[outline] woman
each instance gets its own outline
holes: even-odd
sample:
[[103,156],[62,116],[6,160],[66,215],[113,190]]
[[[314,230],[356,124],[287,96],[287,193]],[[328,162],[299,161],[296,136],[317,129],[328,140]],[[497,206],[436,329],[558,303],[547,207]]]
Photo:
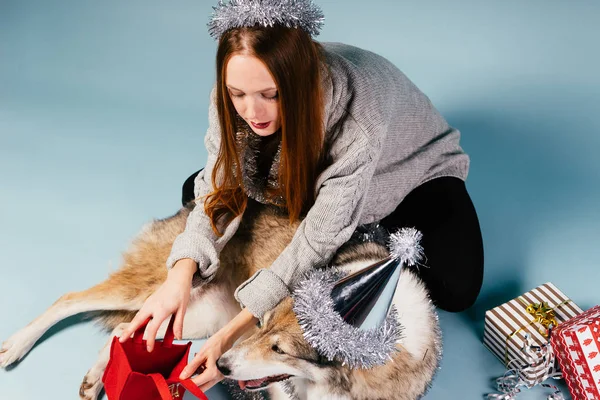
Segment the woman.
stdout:
[[[360,225],[378,222],[390,230],[402,226],[414,226],[424,234],[422,243],[427,260],[418,270],[438,308],[450,311],[462,311],[474,303],[481,287],[483,272],[483,252],[479,223],[465,184],[470,160],[459,145],[459,132],[448,125],[424,95],[388,60],[370,52],[342,44],[316,43],[312,38],[320,22],[320,11],[308,0],[302,1],[300,10],[264,9],[254,16],[252,9],[236,9],[238,3],[219,4],[210,30],[220,39],[217,54],[217,83],[211,95],[208,131],[204,140],[208,151],[207,166],[184,184],[184,202],[196,198],[197,205],[189,217],[185,231],[176,239],[166,266],[170,269],[167,280],[145,303],[121,338],[124,342],[148,317],[152,318],[145,330],[151,352],[159,325],[174,312],[176,336],[180,338],[191,286],[210,280],[219,266],[218,255],[239,225],[249,198],[279,206],[289,215],[290,221],[304,217],[293,239],[269,269],[262,269],[236,289],[235,295],[243,310],[229,323],[209,339],[181,375],[186,379],[202,365],[205,370],[193,380],[204,392],[222,379],[215,361],[250,327],[287,295],[298,278],[310,268],[325,265]],[[258,7],[268,7],[268,1],[254,1]]]

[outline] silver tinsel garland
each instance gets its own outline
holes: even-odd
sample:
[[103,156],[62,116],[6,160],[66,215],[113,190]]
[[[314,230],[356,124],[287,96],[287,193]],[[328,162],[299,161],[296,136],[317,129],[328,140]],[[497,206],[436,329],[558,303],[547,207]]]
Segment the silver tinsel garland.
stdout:
[[[246,194],[250,197],[259,202],[265,204],[270,204],[266,197],[266,188],[273,190],[279,188],[279,181],[278,176],[280,167],[281,145],[281,140],[279,139],[271,162],[271,166],[267,176],[261,175],[258,166],[259,157],[265,157],[261,152],[265,138],[255,133],[243,122],[238,121],[238,130],[236,138],[236,145],[242,161],[241,172],[242,170],[242,180]],[[277,205],[284,205],[286,200],[280,193],[269,200]]]
[[314,37],[318,35],[324,21],[324,16],[320,8],[310,0],[231,0],[227,1],[219,0],[218,6],[213,7],[214,11],[209,23],[208,22],[209,33],[213,38],[218,39],[229,29],[240,27],[251,27],[257,25],[270,27],[276,24],[292,28],[301,28]]
[[[374,329],[364,329],[358,328],[346,322],[334,308],[334,303],[331,295],[334,285],[347,274],[333,268],[311,270],[299,283],[292,294],[294,301],[294,311],[307,341],[320,353],[331,361],[337,360],[350,367],[366,369],[385,364],[397,350],[397,345],[402,339],[402,327],[395,307],[392,305],[384,322]],[[390,235],[388,242],[390,258],[400,261],[400,267],[417,265],[423,255],[423,249],[420,244],[422,234],[414,228],[403,228]]]

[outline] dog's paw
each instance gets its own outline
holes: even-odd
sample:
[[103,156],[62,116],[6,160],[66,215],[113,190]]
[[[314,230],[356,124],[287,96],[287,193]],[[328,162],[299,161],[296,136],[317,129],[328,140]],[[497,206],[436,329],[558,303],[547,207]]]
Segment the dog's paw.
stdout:
[[96,369],[97,368],[92,368],[85,376],[79,390],[79,395],[82,400],[96,400],[102,388],[102,383],[101,379],[103,372]]
[[19,361],[33,346],[34,342],[30,342],[21,340],[18,341],[19,335],[14,335],[4,342],[0,348],[0,368],[5,368],[17,361]]

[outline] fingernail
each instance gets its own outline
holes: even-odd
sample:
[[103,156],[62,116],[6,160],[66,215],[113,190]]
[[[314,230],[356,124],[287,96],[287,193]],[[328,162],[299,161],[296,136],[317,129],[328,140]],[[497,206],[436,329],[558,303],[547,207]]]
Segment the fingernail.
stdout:
[[152,350],[150,346],[147,346],[147,351],[149,352],[153,351]]

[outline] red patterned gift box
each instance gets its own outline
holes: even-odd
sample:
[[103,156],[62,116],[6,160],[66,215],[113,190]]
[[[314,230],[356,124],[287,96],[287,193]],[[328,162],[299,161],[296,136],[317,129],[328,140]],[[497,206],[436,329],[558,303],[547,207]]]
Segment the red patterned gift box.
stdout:
[[574,400],[600,400],[600,306],[595,306],[576,317],[558,326],[552,334],[551,341],[556,353],[559,364]]

